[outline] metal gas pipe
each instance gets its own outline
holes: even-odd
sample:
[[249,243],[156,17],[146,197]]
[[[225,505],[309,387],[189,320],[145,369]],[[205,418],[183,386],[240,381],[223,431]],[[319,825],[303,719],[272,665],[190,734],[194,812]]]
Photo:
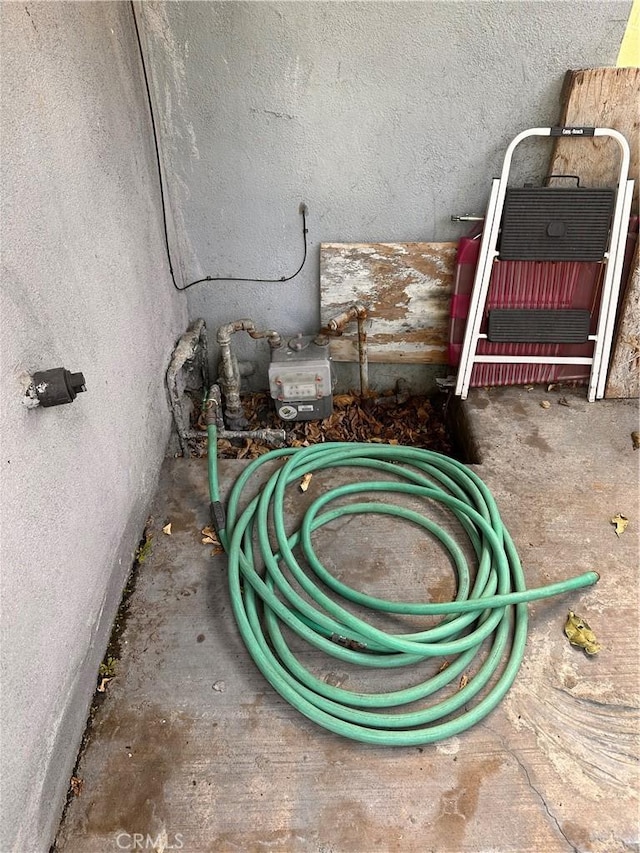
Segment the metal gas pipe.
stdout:
[[368,364],[367,339],[365,324],[367,316],[367,307],[360,302],[356,302],[330,319],[320,331],[318,337],[328,336],[333,337],[341,336],[346,326],[352,321],[357,320],[360,382],[360,391],[362,396],[366,396],[369,391]]

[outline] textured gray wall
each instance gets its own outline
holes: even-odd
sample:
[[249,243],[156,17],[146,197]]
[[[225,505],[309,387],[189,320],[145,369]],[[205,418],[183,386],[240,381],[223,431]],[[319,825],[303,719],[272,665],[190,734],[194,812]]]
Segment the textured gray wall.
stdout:
[[[566,69],[614,64],[631,2],[606,2],[476,2],[235,2],[145,3],[142,14],[152,69],[175,226],[174,241],[185,281],[211,274],[277,278],[295,269],[301,254],[297,206],[302,199],[309,204],[310,259],[302,275],[287,284],[206,284],[190,290],[190,316],[204,316],[210,327],[250,314],[258,323],[288,332],[315,330],[319,318],[318,246],[321,241],[391,241],[456,239],[463,231],[449,222],[451,213],[483,212],[491,180],[499,169],[507,142],[523,128],[556,122],[561,84]],[[523,143],[518,174],[522,179],[542,165],[533,143],[528,153]],[[254,354],[261,345],[245,341],[239,351]]]
[[[171,425],[162,379],[175,340],[186,324],[185,299],[172,292],[162,245],[156,176],[138,58],[128,3],[16,3],[3,6],[2,47],[2,265],[1,482],[2,606],[0,743],[2,797],[0,851],[47,851],[58,821],[94,687],[98,667],[155,486]],[[27,411],[21,404],[20,372],[62,366],[85,373],[88,390],[69,406]]]

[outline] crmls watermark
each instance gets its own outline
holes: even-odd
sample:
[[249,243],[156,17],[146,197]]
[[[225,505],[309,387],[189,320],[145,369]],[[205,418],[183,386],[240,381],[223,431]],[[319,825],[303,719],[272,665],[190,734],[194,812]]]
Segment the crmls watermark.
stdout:
[[117,834],[115,841],[118,849],[129,851],[143,850],[158,851],[181,850],[184,846],[183,836],[179,832],[172,835],[168,835],[165,830],[154,837],[150,834],[121,832]]

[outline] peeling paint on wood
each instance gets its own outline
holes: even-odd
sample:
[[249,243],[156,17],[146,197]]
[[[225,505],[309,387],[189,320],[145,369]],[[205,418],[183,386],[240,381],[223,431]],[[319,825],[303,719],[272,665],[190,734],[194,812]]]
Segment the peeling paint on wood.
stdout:
[[[355,301],[363,302],[368,308],[367,330],[369,361],[385,363],[446,363],[450,300],[452,291],[457,243],[452,242],[440,243],[322,243],[320,256],[321,312],[323,324],[333,315]],[[358,361],[356,325],[331,343],[331,356],[337,361]]]

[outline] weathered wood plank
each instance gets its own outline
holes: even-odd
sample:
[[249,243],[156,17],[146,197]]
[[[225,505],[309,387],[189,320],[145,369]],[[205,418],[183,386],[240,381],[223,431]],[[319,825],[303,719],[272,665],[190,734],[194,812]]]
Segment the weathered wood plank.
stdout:
[[[631,150],[630,177],[637,178],[639,167],[639,142],[640,114],[638,108],[640,101],[640,68],[602,68],[568,71],[563,88],[560,124],[568,126],[595,126],[612,128],[621,132],[628,140]],[[556,139],[548,174],[579,174],[586,186],[611,186],[617,183],[619,163],[619,150],[616,141],[601,137],[590,139]],[[633,210],[638,214],[638,181],[635,182]]]
[[[636,179],[632,212],[638,213],[639,130],[640,126],[640,68],[598,68],[567,72],[562,95],[562,109],[560,123],[564,125],[610,127],[623,133],[629,143],[631,152],[630,177]],[[606,393],[607,397],[639,397],[640,354],[638,347],[640,284],[638,280],[636,254],[635,267],[622,300]],[[586,186],[609,186],[617,184],[619,157],[616,143],[603,137],[591,139],[557,139],[549,168],[549,174],[579,174]]]
[[[450,301],[455,265],[456,243],[412,243],[358,243],[352,244],[322,243],[320,256],[321,312],[323,323],[346,306],[356,301],[364,302],[370,310],[367,323],[368,355],[371,362],[394,363],[446,363]],[[332,357],[337,361],[358,361],[356,327],[347,329],[342,337],[332,342]]]
[[623,398],[640,397],[640,265],[639,246],[636,247],[632,268],[622,304],[605,393],[606,398]]

